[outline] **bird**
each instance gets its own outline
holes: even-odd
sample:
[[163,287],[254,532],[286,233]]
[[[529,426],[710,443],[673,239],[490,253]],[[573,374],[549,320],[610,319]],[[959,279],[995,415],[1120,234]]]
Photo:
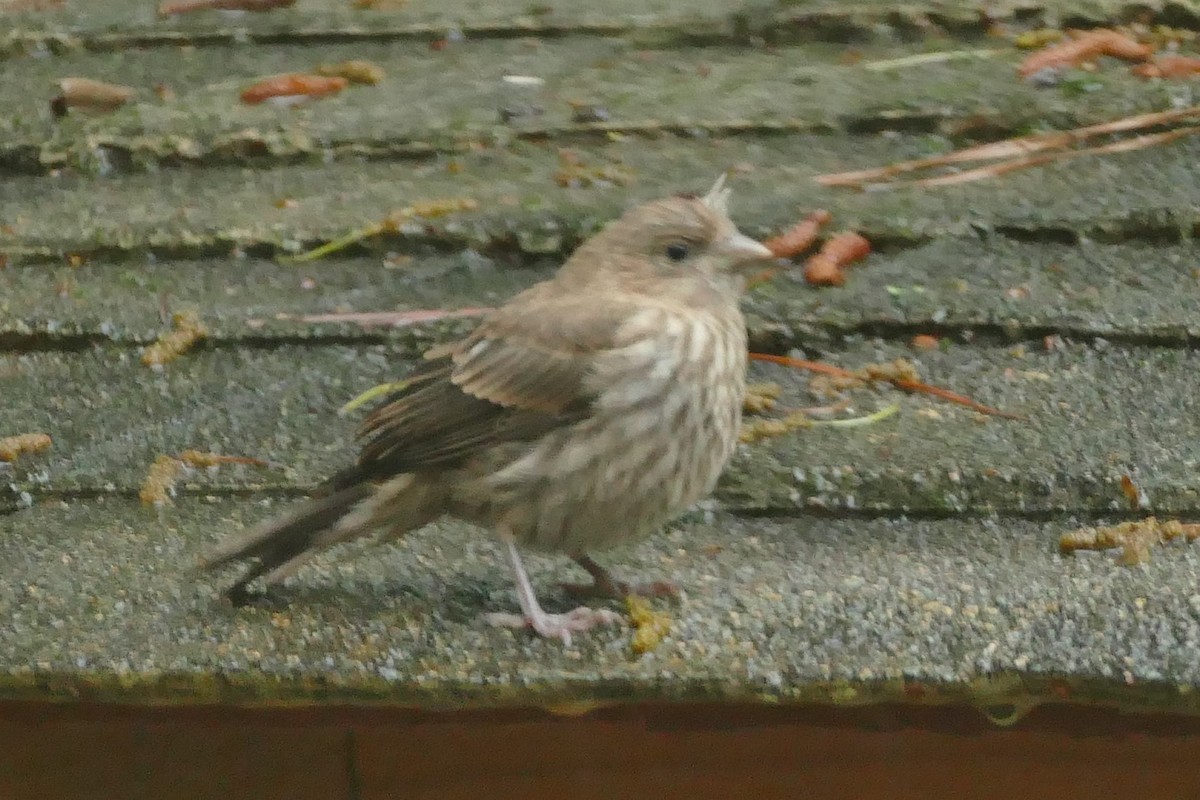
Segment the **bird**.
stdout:
[[522,562],[521,547],[569,556],[592,576],[592,584],[573,587],[576,593],[611,598],[673,591],[669,581],[638,588],[617,579],[589,554],[648,536],[710,494],[737,446],[745,384],[748,336],[739,304],[750,266],[773,256],[764,245],[740,232],[728,215],[729,192],[723,174],[706,195],[678,194],[634,206],[581,244],[552,277],[524,290],[490,312],[463,339],[433,347],[364,419],[357,432],[358,460],[329,479],[320,494],[289,513],[215,547],[199,564],[206,571],[245,561],[250,566],[223,594],[237,605],[253,597],[249,584],[276,585],[318,552],[364,535],[392,540],[446,516],[492,531],[510,560],[521,614],[487,614],[493,625],[527,628],[570,645],[572,634],[619,620],[614,611],[582,605],[564,614],[544,611]]

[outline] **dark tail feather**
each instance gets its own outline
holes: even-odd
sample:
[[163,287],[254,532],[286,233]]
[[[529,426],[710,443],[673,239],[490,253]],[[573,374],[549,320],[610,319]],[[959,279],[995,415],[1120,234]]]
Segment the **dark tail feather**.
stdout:
[[267,576],[267,583],[273,583],[289,574],[311,555],[346,537],[334,535],[338,523],[352,511],[357,504],[371,495],[371,486],[359,483],[339,490],[325,497],[313,500],[291,513],[257,528],[246,536],[219,547],[202,559],[201,569],[212,570],[238,561],[253,559],[258,560],[240,579],[223,593],[236,603],[247,598],[246,586],[258,577]]

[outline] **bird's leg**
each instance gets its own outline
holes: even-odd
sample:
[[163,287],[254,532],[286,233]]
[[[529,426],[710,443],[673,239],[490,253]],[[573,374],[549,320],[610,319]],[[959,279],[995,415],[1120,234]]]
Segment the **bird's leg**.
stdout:
[[623,599],[630,595],[646,597],[679,597],[679,588],[675,583],[668,581],[655,581],[638,584],[632,584],[617,579],[604,567],[587,555],[581,553],[572,556],[573,560],[592,576],[593,582],[589,584],[563,584],[562,588],[572,597],[598,597],[616,599]]
[[565,645],[570,645],[572,632],[585,631],[598,624],[613,623],[620,620],[620,615],[613,611],[605,609],[594,609],[582,606],[564,614],[553,614],[545,612],[541,607],[526,572],[515,542],[511,536],[504,536],[516,580],[516,590],[522,615],[495,613],[487,615],[488,622],[493,625],[518,628],[531,627],[542,637],[561,639]]

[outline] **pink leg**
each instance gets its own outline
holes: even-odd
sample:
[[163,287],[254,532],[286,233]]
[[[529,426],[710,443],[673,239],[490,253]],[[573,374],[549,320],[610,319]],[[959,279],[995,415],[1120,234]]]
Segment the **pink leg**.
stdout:
[[604,567],[585,554],[579,554],[571,557],[593,577],[592,584],[563,584],[562,588],[574,598],[595,597],[615,599],[623,599],[630,595],[645,597],[678,597],[681,591],[675,583],[667,581],[656,581],[638,584],[632,584],[618,580]]
[[516,580],[516,590],[522,614],[493,613],[487,615],[488,623],[498,626],[522,628],[531,627],[540,635],[547,638],[560,638],[565,645],[570,645],[573,632],[585,631],[598,624],[614,623],[620,621],[620,615],[611,610],[597,609],[581,606],[565,614],[549,614],[541,608],[532,585],[529,580],[515,542],[511,537],[505,536]]

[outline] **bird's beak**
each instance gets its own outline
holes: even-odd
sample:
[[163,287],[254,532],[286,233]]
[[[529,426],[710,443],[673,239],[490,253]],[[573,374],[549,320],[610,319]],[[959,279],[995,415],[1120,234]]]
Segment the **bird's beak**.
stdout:
[[766,260],[774,257],[771,251],[759,242],[739,232],[735,232],[719,243],[719,249],[721,253],[730,259],[732,263],[737,264]]

